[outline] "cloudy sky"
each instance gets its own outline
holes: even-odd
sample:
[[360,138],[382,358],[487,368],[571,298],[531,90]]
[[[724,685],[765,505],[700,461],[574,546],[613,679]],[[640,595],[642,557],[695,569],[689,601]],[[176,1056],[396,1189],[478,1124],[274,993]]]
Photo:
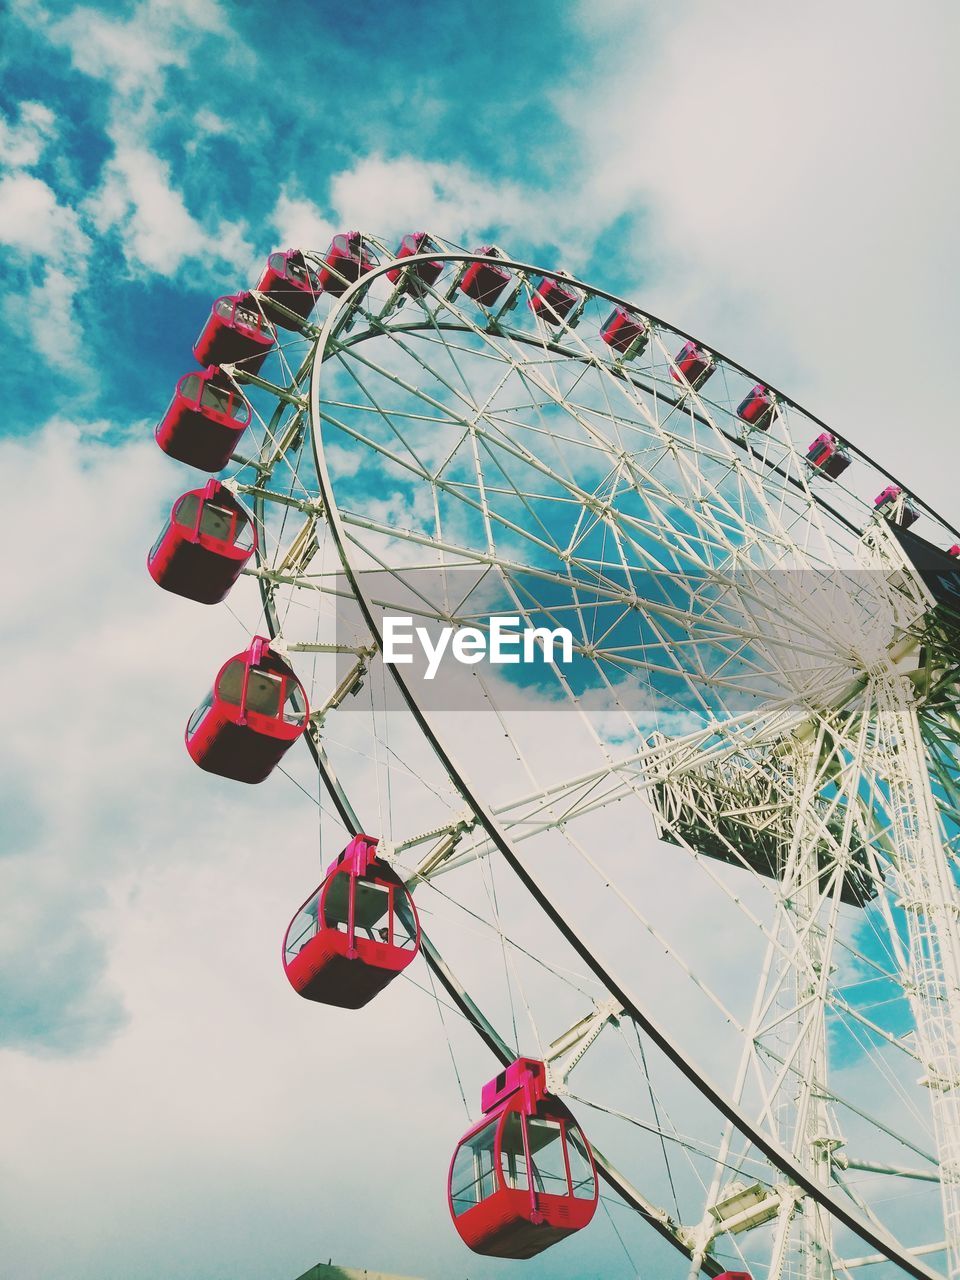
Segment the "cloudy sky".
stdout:
[[[283,927],[333,848],[317,852],[317,807],[290,785],[242,793],[193,769],[179,743],[186,715],[241,634],[231,615],[158,598],[142,562],[179,479],[151,437],[212,297],[251,282],[274,247],[324,247],[333,231],[358,226],[392,238],[423,226],[469,246],[491,236],[518,256],[565,268],[656,313],[769,378],[871,453],[956,524],[953,376],[957,341],[957,97],[952,62],[960,21],[952,3],[644,3],[640,0],[494,0],[347,6],[316,0],[144,0],[91,6],[8,0],[0,50],[0,248],[7,357],[0,471],[5,478],[4,737],[1,748],[0,1088],[5,1114],[0,1158],[1,1280],[291,1279],[320,1258],[430,1277],[508,1274],[464,1255],[432,1193],[465,1118],[434,1006],[414,985],[366,1019],[308,1016],[286,988],[276,958]],[[606,1275],[610,1234],[568,1267]]]

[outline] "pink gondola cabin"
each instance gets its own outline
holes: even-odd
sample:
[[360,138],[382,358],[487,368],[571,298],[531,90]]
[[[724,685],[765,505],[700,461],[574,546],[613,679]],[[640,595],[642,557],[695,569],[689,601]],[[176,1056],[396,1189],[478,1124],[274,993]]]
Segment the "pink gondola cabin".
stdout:
[[[460,290],[472,300],[485,307],[492,307],[501,294],[511,278],[509,271],[491,262],[477,262],[469,265],[464,272],[459,284]],[[502,256],[494,246],[481,246],[475,252],[491,260]]]
[[835,436],[829,432],[824,432],[810,443],[805,459],[811,467],[832,480],[838,478],[851,464],[851,459],[840,447]]
[[290,666],[272,650],[268,638],[256,636],[249,649],[229,659],[221,669],[210,693],[191,715],[185,733],[186,748],[194,762],[207,771],[242,782],[255,783],[263,781],[305,731],[309,712],[305,691]]
[[919,512],[909,505],[902,489],[898,485],[890,484],[876,496],[874,503],[875,509],[902,528],[910,528],[919,518]]
[[335,235],[323,258],[324,265],[318,273],[320,288],[327,293],[340,298],[361,276],[376,268],[377,260],[368,249],[362,235],[358,230]]
[[764,384],[758,383],[750,391],[737,407],[737,415],[745,423],[757,430],[767,431],[771,424],[776,404],[774,396]]
[[455,1227],[462,1240],[476,1253],[503,1258],[528,1259],[589,1225],[598,1204],[598,1182],[591,1148],[568,1108],[547,1091],[545,1065],[540,1061],[523,1058],[514,1061],[483,1088],[481,1102],[484,1116],[462,1137],[451,1162],[448,1178],[448,1206]]
[[530,308],[540,319],[551,326],[558,327],[564,322],[581,300],[581,294],[559,279],[551,277],[542,277],[538,283],[530,299]]
[[693,341],[687,341],[675,358],[674,365],[670,368],[671,377],[678,382],[687,381],[694,390],[699,389],[713,373],[715,365],[712,355]]
[[272,327],[263,315],[249,291],[218,298],[193,348],[195,357],[202,366],[230,364],[240,364],[245,371],[256,374],[274,345],[275,337]]
[[217,472],[226,466],[251,421],[252,413],[250,405],[225,374],[214,365],[201,372],[190,373],[180,378],[168,409],[155,431],[155,438],[161,449],[170,456],[204,471]]
[[641,317],[621,307],[617,307],[607,318],[599,333],[602,341],[618,354],[622,359],[629,359],[642,354],[650,340],[646,321]]
[[395,872],[376,856],[377,839],[358,834],[330,866],[322,884],[302,906],[288,928],[283,945],[284,972],[296,992],[308,1000],[348,1009],[362,1008],[414,961],[420,946],[419,922],[412,898]]
[[212,478],[203,489],[192,490],[182,495],[174,504],[169,518],[148,556],[147,564],[150,575],[156,583],[167,591],[206,604],[214,604],[223,600],[254,553],[257,545],[255,528],[248,513],[227,488]]
[[315,271],[308,266],[301,251],[292,249],[285,252],[275,252],[270,255],[263,273],[257,285],[257,290],[265,295],[262,302],[266,314],[273,323],[287,329],[297,329],[296,322],[269,304],[275,301],[304,320],[308,317],[321,291],[319,279]]
[[426,261],[405,269],[401,259],[437,250],[437,246],[425,231],[408,234],[404,237],[396,254],[397,265],[386,272],[391,283],[397,283],[403,277],[405,290],[417,296],[434,285],[442,272],[444,263],[436,261]]

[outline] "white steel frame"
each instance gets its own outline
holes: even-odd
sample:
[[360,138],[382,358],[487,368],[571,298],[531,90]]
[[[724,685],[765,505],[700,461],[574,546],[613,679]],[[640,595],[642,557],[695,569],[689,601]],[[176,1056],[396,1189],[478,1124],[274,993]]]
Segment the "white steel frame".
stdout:
[[[679,1221],[599,1156],[613,1186],[690,1259],[690,1273],[717,1271],[713,1248],[720,1239],[755,1270],[816,1280],[898,1260],[895,1269],[932,1277],[925,1256],[936,1255],[950,1280],[960,1276],[960,941],[955,852],[960,791],[952,767],[960,726],[949,692],[950,645],[936,663],[918,638],[935,605],[869,501],[891,478],[847,441],[859,487],[827,482],[804,462],[804,448],[825,426],[777,391],[771,430],[755,433],[736,418],[735,404],[753,377],[716,353],[711,381],[696,389],[680,374],[673,356],[685,335],[647,315],[647,347],[636,360],[622,360],[597,340],[599,308],[626,304],[577,280],[564,280],[582,296],[572,315],[549,327],[522,307],[541,271],[504,257],[513,283],[492,312],[466,301],[456,287],[474,256],[444,242],[402,266],[440,259],[445,271],[435,287],[409,294],[384,276],[393,261],[385,244],[367,236],[382,265],[333,302],[322,325],[305,322],[279,346],[273,379],[228,369],[238,385],[261,395],[259,455],[239,457],[231,488],[252,503],[262,541],[256,576],[270,632],[291,656],[349,651],[356,661],[312,702],[310,743],[342,817],[359,825],[333,767],[328,729],[375,663],[379,637],[372,626],[346,645],[332,634],[341,566],[326,551],[329,524],[355,591],[358,574],[378,568],[405,589],[423,566],[495,571],[521,617],[533,621],[529,582],[539,583],[550,614],[582,625],[578,656],[632,730],[634,749],[614,751],[560,672],[556,678],[600,762],[544,784],[516,741],[511,745],[530,783],[488,808],[454,768],[446,819],[385,843],[411,887],[436,888],[501,851],[556,836],[602,879],[610,875],[577,835],[578,825],[622,802],[641,805],[683,856],[763,934],[767,953],[749,1014],[740,1017],[629,893],[610,887],[641,933],[656,940],[670,964],[742,1037],[720,1145],[698,1144],[711,1167],[698,1214]],[[937,1152],[869,1117],[916,1156],[920,1168],[847,1152],[840,1117],[867,1114],[830,1082],[829,1020],[837,1017],[924,1070]],[[871,953],[855,957],[905,993],[913,1013],[912,1037],[900,1036],[850,1000],[832,974],[857,953],[841,912],[841,889],[855,872],[872,887],[890,968]],[[880,1206],[849,1180],[850,1170],[874,1178],[939,1181],[943,1203],[942,1239],[894,1239]],[[367,512],[329,464],[330,442],[372,459],[424,496],[426,516],[408,526]],[[622,1000],[608,988],[546,1052],[553,1088],[565,1092],[574,1067],[630,1019]],[[635,678],[684,689],[653,732],[623,704],[622,683]],[[431,964],[497,1053],[509,1049],[428,940]],[[733,833],[772,839],[783,854],[777,878],[759,874]],[[836,1232],[840,1199],[881,1248],[854,1258]],[[421,598],[422,618],[477,624],[475,601]],[[724,862],[744,870],[774,908],[770,918],[735,887]],[[913,498],[930,541],[951,541],[956,532]],[[426,428],[450,440],[442,457],[417,448]],[[566,503],[565,544],[541,512]],[[739,1117],[747,1116],[770,1144],[763,1160]],[[707,856],[690,836],[692,817],[720,855]],[[644,639],[623,643],[624,619],[642,619]],[[660,1142],[678,1142],[677,1128],[664,1122]],[[587,637],[587,622],[600,616],[607,628]],[[505,949],[516,944],[493,919]]]

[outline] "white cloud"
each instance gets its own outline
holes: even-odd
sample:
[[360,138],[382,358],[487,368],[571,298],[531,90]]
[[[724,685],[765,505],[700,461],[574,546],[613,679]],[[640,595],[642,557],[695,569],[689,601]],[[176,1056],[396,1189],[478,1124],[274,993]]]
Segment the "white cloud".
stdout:
[[[581,5],[586,53],[582,76],[557,96],[580,148],[583,183],[603,217],[623,216],[634,225],[632,244],[621,265],[624,291],[793,392],[949,510],[950,482],[935,459],[950,439],[942,412],[952,362],[957,263],[954,229],[960,216],[960,184],[949,156],[958,125],[947,29],[956,29],[959,14],[947,5],[937,9],[938,38],[918,13],[895,5],[771,7],[752,0],[736,9],[699,3],[637,25],[604,24],[595,4]],[[922,423],[928,454],[920,457],[905,422]]]
[[15,168],[31,167],[37,163],[47,145],[57,134],[57,123],[53,112],[42,103],[27,101],[21,103],[19,109],[20,118],[18,124],[12,124],[0,116],[0,163]]
[[[194,216],[172,177],[170,166],[153,145],[153,130],[178,107],[169,95],[168,74],[173,68],[187,69],[207,41],[215,39],[218,59],[239,63],[249,57],[216,0],[142,0],[125,19],[108,17],[94,9],[79,6],[59,22],[43,21],[50,42],[68,48],[74,68],[109,85],[107,134],[114,144],[114,153],[104,167],[99,188],[89,197],[84,209],[101,235],[115,229],[121,235],[126,262],[134,274],[174,275],[187,263],[207,264],[212,275],[224,266],[246,268],[254,258],[243,223],[214,215]],[[197,109],[194,131],[213,136],[231,131],[231,125],[208,109]]]
[[236,132],[236,126],[212,111],[202,108],[194,117],[194,123],[198,132],[211,136],[223,136],[232,134]]
[[239,39],[227,14],[216,0],[141,0],[128,9],[128,16],[108,16],[98,9],[79,5],[58,21],[36,4],[21,16],[55,45],[68,49],[74,69],[108,86],[108,134],[145,146],[154,127],[181,109],[191,121],[198,118],[201,131],[223,132],[224,121],[195,101],[180,104],[168,91],[169,72],[173,69],[188,71],[197,59],[209,58],[211,42],[217,63],[254,70],[256,58]]
[[493,185],[464,166],[425,161],[408,155],[389,160],[375,154],[361,159],[353,168],[333,176],[330,186],[330,200],[342,220],[357,222],[363,229],[380,229],[387,235],[425,228],[454,239],[476,235],[479,229],[496,226],[506,235],[519,224],[527,224],[531,211],[530,194],[511,184]]
[[[61,202],[52,188],[40,179],[22,170],[0,176],[0,245],[4,245],[30,267],[31,282],[15,300],[8,295],[3,304],[4,314],[28,333],[37,352],[55,368],[78,376],[87,377],[80,358],[85,335],[76,308],[77,297],[86,283],[92,243],[75,208]],[[42,265],[39,280],[35,266],[38,262]]]
[[99,79],[110,80],[121,94],[144,93],[155,87],[169,66],[186,66],[186,51],[171,41],[157,38],[159,33],[154,29],[148,31],[144,18],[146,6],[137,10],[134,18],[128,21],[116,21],[93,9],[78,7],[69,16],[50,28],[50,36],[54,43],[65,44],[69,47],[73,64],[80,71]]
[[[258,788],[231,784],[195,769],[182,747],[183,724],[224,658],[241,648],[258,614],[254,584],[242,581],[226,608],[206,609],[158,590],[145,573],[144,558],[174,497],[202,478],[169,462],[154,446],[150,422],[110,430],[58,419],[31,440],[0,440],[0,468],[13,477],[1,517],[6,530],[28,533],[29,559],[8,576],[5,607],[14,641],[5,656],[4,712],[17,728],[17,810],[31,815],[0,849],[17,909],[0,924],[0,956],[7,974],[0,1078],[7,1114],[0,1191],[17,1228],[5,1242],[4,1265],[26,1280],[56,1273],[67,1247],[75,1280],[162,1273],[171,1280],[218,1274],[226,1257],[238,1278],[261,1276],[266,1246],[278,1274],[297,1275],[323,1254],[416,1273],[424,1238],[434,1239],[448,1271],[460,1254],[442,1196],[446,1163],[464,1117],[436,1011],[429,999],[403,980],[360,1015],[298,1001],[285,983],[278,958],[280,938],[296,907],[319,880],[316,810],[296,786],[279,774]],[[378,1199],[377,1232],[360,1241],[354,1216],[340,1209]],[[305,750],[284,765],[313,792],[317,781]],[[340,833],[325,819],[320,857],[330,860],[341,846]],[[56,1233],[48,1230],[51,1199],[63,1204]],[[344,1087],[362,1099],[356,1108],[336,1105]],[[104,1205],[123,1228],[104,1237]],[[2,761],[0,788],[14,776],[12,762]]]
[[214,33],[229,40],[231,33],[220,6],[212,0],[143,0],[127,19],[107,17],[97,9],[79,6],[59,22],[48,24],[48,34],[53,43],[67,46],[75,67],[86,74],[110,83],[117,94],[129,100],[151,101],[161,93],[168,68],[187,66],[196,37]]
[[277,230],[277,242],[287,247],[325,249],[337,229],[334,224],[326,219],[317,206],[308,199],[291,196],[286,188],[282,188],[269,220]]
[[220,262],[232,266],[246,266],[253,254],[242,224],[223,220],[209,228],[204,227],[188,210],[183,196],[172,184],[168,165],[147,148],[121,143],[106,166],[102,185],[86,207],[100,234],[116,229],[123,239],[123,252],[132,271],[144,270],[172,277],[189,260],[204,260],[213,270]]
[[48,264],[41,282],[30,286],[23,297],[20,312],[26,322],[34,347],[51,367],[84,376],[88,371],[83,359],[84,336],[82,327],[76,313],[76,304],[81,282],[78,278]]
[[188,155],[194,156],[203,144],[211,139],[240,136],[237,126],[211,110],[203,108],[194,113],[192,124],[192,135],[183,146]]
[[27,255],[39,255],[52,258],[86,257],[90,249],[90,240],[82,228],[79,216],[75,210],[59,202],[57,195],[45,181],[24,172],[13,172],[0,177],[0,242]]
[[315,204],[284,187],[270,218],[286,244],[324,249],[334,231],[356,228],[397,241],[410,231],[427,230],[443,238],[473,246],[484,238],[492,238],[509,250],[532,244],[555,243],[563,266],[574,271],[586,261],[601,227],[581,216],[579,199],[558,201],[552,191],[507,181],[493,182],[463,164],[445,164],[406,155],[390,158],[374,154],[361,158],[355,165],[332,176],[329,187],[329,217]]

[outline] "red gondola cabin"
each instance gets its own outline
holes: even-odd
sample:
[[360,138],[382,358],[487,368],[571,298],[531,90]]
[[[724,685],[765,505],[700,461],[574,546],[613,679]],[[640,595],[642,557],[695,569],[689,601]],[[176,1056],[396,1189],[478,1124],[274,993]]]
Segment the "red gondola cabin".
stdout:
[[649,336],[647,325],[644,319],[618,306],[608,317],[600,331],[600,336],[604,343],[611,347],[623,359],[628,359],[642,354],[648,344]]
[[909,505],[900,486],[890,484],[875,498],[875,508],[888,519],[893,521],[903,528],[908,528],[919,519],[919,513]]
[[214,478],[202,489],[191,490],[177,499],[166,524],[148,556],[147,563],[149,574],[157,584],[166,590],[204,604],[214,604],[223,600],[256,549],[256,533],[250,517],[230,491]]
[[216,472],[225,467],[252,418],[250,405],[221,370],[212,365],[202,372],[187,374],[179,380],[172,400],[155,433],[156,442],[169,456],[205,471]]
[[811,443],[806,454],[806,460],[811,466],[832,480],[837,478],[852,464],[849,456],[840,449],[837,439],[829,432],[824,432]]
[[463,1241],[476,1253],[503,1258],[528,1259],[591,1223],[598,1202],[598,1183],[591,1149],[568,1108],[547,1090],[544,1062],[524,1058],[516,1060],[483,1088],[481,1100],[484,1116],[461,1140],[451,1162],[448,1179],[448,1203],[454,1225]]
[[307,999],[352,1010],[363,1007],[413,961],[419,949],[419,923],[412,899],[396,873],[376,856],[377,839],[358,834],[328,869],[323,883],[301,908],[287,930],[282,958],[286,975],[296,992]]
[[560,326],[566,319],[581,300],[581,295],[558,279],[550,277],[542,277],[529,301],[530,309],[546,323],[552,326]]
[[[459,284],[460,290],[474,301],[485,307],[492,307],[510,280],[510,274],[505,268],[486,262],[471,263],[466,269]],[[501,256],[498,250],[493,246],[481,246],[475,251],[479,255],[483,255],[487,258],[497,258]]]
[[770,390],[762,384],[757,383],[737,407],[737,415],[745,423],[757,430],[767,431],[771,424],[776,402]]
[[210,693],[190,717],[185,734],[186,747],[193,761],[207,771],[239,781],[256,784],[266,778],[293,743],[304,733],[309,712],[306,695],[293,670],[271,649],[268,638],[256,637],[248,650],[231,658],[221,669]]
[[202,366],[242,363],[244,370],[256,374],[260,369],[275,340],[272,328],[262,314],[249,291],[217,298],[210,315],[193,348],[195,357]]
[[407,292],[418,295],[426,289],[434,285],[442,272],[444,263],[436,261],[427,261],[405,269],[399,260],[412,256],[435,251],[437,247],[425,231],[408,234],[404,237],[397,252],[398,265],[388,270],[387,277],[393,283],[397,283],[406,272],[404,286]]
[[713,373],[715,366],[712,355],[693,341],[687,341],[677,355],[670,371],[673,379],[678,382],[687,381],[694,390],[699,389]]
[[321,290],[318,276],[306,263],[301,251],[292,249],[285,252],[275,252],[269,256],[266,267],[257,286],[257,290],[267,296],[261,301],[265,311],[273,323],[287,329],[296,329],[296,322],[270,306],[270,301],[275,301],[305,320],[309,315]]
[[337,297],[342,296],[350,286],[362,276],[375,268],[377,264],[376,259],[367,252],[362,234],[358,231],[336,234],[323,257],[324,265],[318,273],[320,288],[325,292]]

